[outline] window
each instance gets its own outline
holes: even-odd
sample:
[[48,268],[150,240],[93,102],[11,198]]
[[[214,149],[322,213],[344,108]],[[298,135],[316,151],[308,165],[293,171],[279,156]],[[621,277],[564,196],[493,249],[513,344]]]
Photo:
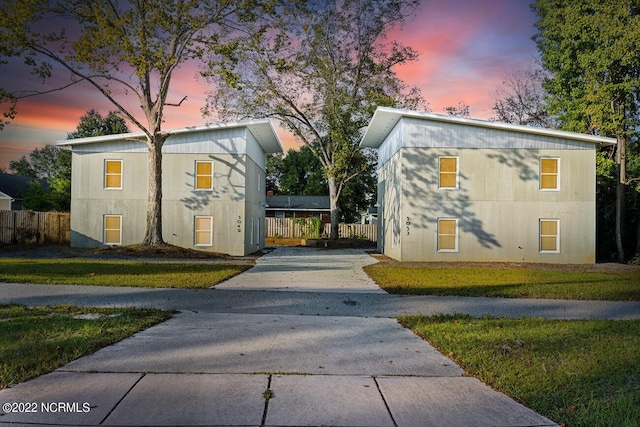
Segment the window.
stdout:
[[560,250],[560,221],[556,219],[541,219],[539,223],[539,233],[540,237],[539,240],[540,252],[545,253],[558,253]]
[[458,157],[439,157],[439,189],[458,189]]
[[277,218],[281,218],[279,219],[285,218],[285,212],[283,211],[276,211],[274,214],[276,219]]
[[195,216],[195,223],[194,238],[195,246],[212,246],[212,228],[213,218],[210,216]]
[[122,178],[123,164],[122,160],[105,160],[105,174],[104,189],[122,189]]
[[560,190],[559,181],[559,158],[540,158],[540,190]]
[[195,190],[213,190],[213,162],[209,161],[196,161],[195,184]]
[[122,244],[122,215],[104,215],[104,245],[118,245]]
[[437,250],[440,252],[458,252],[458,247],[457,224],[458,220],[454,218],[442,218],[438,220],[438,239]]

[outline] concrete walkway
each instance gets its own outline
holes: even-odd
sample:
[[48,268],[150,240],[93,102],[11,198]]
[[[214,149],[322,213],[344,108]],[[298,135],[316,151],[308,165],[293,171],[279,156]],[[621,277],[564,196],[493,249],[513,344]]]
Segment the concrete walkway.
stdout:
[[[556,424],[472,378],[462,376],[461,368],[395,321],[395,315],[410,312],[462,312],[519,315],[555,314],[554,318],[588,317],[589,310],[598,317],[640,317],[640,305],[633,303],[553,306],[552,300],[513,308],[519,300],[406,297],[386,295],[362,273],[361,266],[376,261],[359,250],[326,251],[321,249],[280,248],[260,259],[255,268],[213,289],[193,291],[179,290],[0,284],[0,302],[19,302],[32,305],[66,302],[77,304],[109,306],[134,305],[181,309],[181,313],[168,321],[65,366],[52,373],[1,391],[0,400],[5,415],[0,416],[0,425],[118,425],[151,426],[173,425],[244,426],[539,426]],[[354,291],[348,288],[352,276]]]

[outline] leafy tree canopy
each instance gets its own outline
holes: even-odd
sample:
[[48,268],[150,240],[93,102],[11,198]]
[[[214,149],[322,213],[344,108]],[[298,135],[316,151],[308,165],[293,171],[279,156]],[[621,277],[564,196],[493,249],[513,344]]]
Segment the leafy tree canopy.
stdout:
[[[322,165],[309,147],[304,146],[297,150],[290,149],[285,156],[278,154],[269,155],[267,162],[267,189],[279,195],[294,195],[327,196],[328,192],[327,180],[323,174]],[[344,188],[343,195],[339,201],[340,215],[340,221],[351,223],[359,220],[361,213],[373,204],[376,197],[377,185],[377,179],[375,173],[376,160],[375,153],[371,150],[365,150],[368,167],[357,177],[347,183]]]
[[241,39],[234,56],[220,66],[209,68],[206,72],[216,89],[205,112],[215,113],[223,120],[230,119],[271,117],[277,119],[311,150],[320,163],[323,175],[327,180],[332,212],[332,238],[337,238],[338,202],[346,184],[368,168],[367,158],[358,146],[362,133],[377,106],[393,106],[411,108],[425,107],[417,88],[407,88],[394,72],[394,66],[415,60],[418,55],[416,51],[388,38],[390,30],[399,27],[418,4],[419,0],[329,0],[293,3],[273,26],[272,31]]
[[[535,25],[539,32],[533,37],[540,52],[543,67],[551,73],[542,84],[549,95],[546,101],[551,115],[556,117],[562,129],[617,137],[616,156],[615,237],[618,261],[624,261],[625,246],[623,240],[626,235],[624,214],[629,182],[627,175],[627,146],[639,126],[638,103],[640,96],[640,50],[638,44],[640,37],[640,3],[636,0],[620,0],[616,1],[586,0],[563,2],[556,0],[538,0],[531,6],[539,18]],[[635,249],[640,253],[640,244]]]
[[[36,148],[29,154],[30,162],[24,155],[19,161],[10,161],[10,168],[14,174],[46,179],[47,185],[42,185],[41,181],[33,181],[24,197],[24,206],[28,209],[42,211],[53,210],[66,211],[70,210],[71,192],[71,151],[55,145],[47,145],[41,149]],[[127,133],[128,129],[125,122],[113,112],[104,117],[97,110],[90,110],[80,118],[80,122],[74,132],[68,133],[68,139],[114,134]]]
[[[90,85],[112,103],[121,115],[147,135],[139,142],[147,144],[149,156],[147,227],[143,243],[147,245],[160,245],[164,243],[162,236],[162,147],[168,135],[162,131],[166,107],[181,105],[186,97],[169,100],[171,82],[175,69],[188,61],[202,61],[215,62],[222,56],[231,55],[236,45],[234,40],[227,37],[230,31],[238,30],[245,34],[257,30],[250,24],[258,18],[274,12],[275,0],[134,0],[112,1],[78,0],[7,0],[0,3],[0,66],[11,58],[21,58],[34,76],[47,84],[40,91],[18,91],[0,86],[0,103],[4,102],[6,117],[13,118],[17,101],[27,97],[63,89],[82,83]],[[49,79],[55,74],[69,76],[66,83],[50,84]],[[140,106],[134,109],[126,105]]]
[[118,116],[116,112],[110,112],[104,117],[96,110],[93,109],[88,111],[85,115],[80,118],[80,122],[74,132],[69,132],[66,139],[73,139],[106,135],[112,135],[124,133],[128,133],[129,130],[124,119]]

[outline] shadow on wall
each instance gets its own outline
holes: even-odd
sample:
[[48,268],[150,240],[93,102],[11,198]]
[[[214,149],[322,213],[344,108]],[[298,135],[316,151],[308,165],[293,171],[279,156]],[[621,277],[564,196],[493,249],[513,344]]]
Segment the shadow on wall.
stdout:
[[[419,149],[417,150],[405,150],[403,159],[405,166],[405,175],[407,182],[404,188],[406,201],[425,228],[433,227],[434,234],[437,229],[437,217],[443,217],[458,218],[459,231],[471,234],[475,237],[480,245],[485,248],[501,247],[497,237],[484,229],[483,221],[478,217],[473,208],[473,202],[465,185],[468,180],[468,174],[458,171],[459,186],[458,190],[438,190],[438,156],[433,156],[428,149]],[[458,149],[445,150],[440,151],[441,155],[458,155]]]
[[[196,190],[195,186],[196,178],[194,173],[190,172],[185,172],[189,178],[185,185],[191,188],[191,197],[186,197],[181,199],[187,209],[196,211],[205,207],[215,200],[243,201],[245,197],[245,189],[244,185],[238,184],[238,180],[245,181],[246,162],[243,155],[229,153],[230,160],[225,160],[226,157],[210,155],[209,157],[213,162],[213,188],[210,190]],[[226,165],[226,173],[220,173],[221,165]]]
[[[406,182],[402,185],[406,201],[425,228],[433,227],[433,233],[437,232],[437,216],[444,217],[458,218],[458,226],[460,231],[474,236],[483,248],[502,247],[496,235],[486,230],[485,224],[474,208],[474,200],[477,196],[470,193],[470,175],[474,180],[482,179],[487,186],[493,181],[498,186],[501,179],[511,179],[514,175],[510,173],[508,177],[496,176],[498,172],[489,170],[493,160],[505,165],[511,170],[515,169],[520,180],[538,180],[538,171],[531,167],[533,159],[538,157],[538,150],[524,150],[487,148],[485,165],[466,165],[463,159],[458,165],[458,180],[459,188],[454,190],[438,190],[438,156],[459,156],[462,149],[452,147],[462,147],[469,146],[468,141],[459,140],[465,133],[458,134],[452,130],[441,135],[451,148],[432,148],[403,149],[403,162]],[[409,138],[423,138],[423,135],[414,135]],[[482,135],[478,138],[487,139],[488,135]],[[469,168],[478,168],[471,172]],[[435,149],[438,154],[434,154]]]

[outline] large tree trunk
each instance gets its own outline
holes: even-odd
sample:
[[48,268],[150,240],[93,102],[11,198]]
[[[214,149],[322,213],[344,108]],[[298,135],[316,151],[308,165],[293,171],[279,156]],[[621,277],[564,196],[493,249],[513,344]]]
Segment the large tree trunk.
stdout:
[[626,137],[620,134],[617,138],[617,154],[616,159],[618,175],[616,181],[615,224],[615,232],[616,244],[618,255],[618,262],[623,263],[625,259],[622,237],[623,235],[624,203],[626,191]]
[[339,221],[338,198],[338,190],[335,182],[335,178],[331,177],[326,178],[328,181],[330,201],[331,230],[330,240],[337,240],[339,236],[338,233]]
[[147,218],[147,224],[145,236],[142,244],[148,246],[157,246],[165,244],[162,234],[162,148],[165,138],[157,134],[152,142],[148,143],[148,195]]

